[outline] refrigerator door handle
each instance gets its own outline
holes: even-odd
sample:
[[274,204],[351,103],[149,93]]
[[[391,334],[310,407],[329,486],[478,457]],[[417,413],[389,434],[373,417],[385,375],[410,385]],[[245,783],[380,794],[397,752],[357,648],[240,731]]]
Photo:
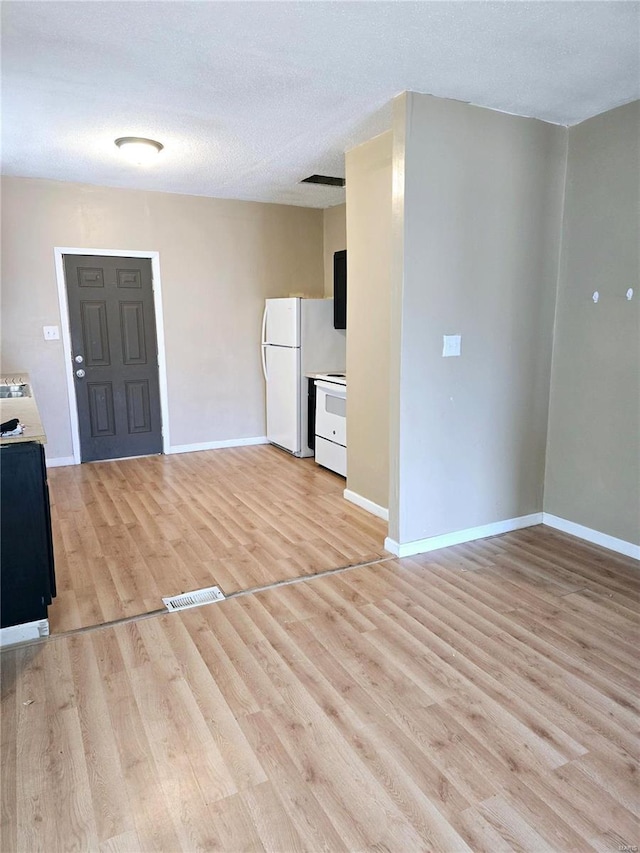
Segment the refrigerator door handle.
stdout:
[[266,302],[263,313],[262,323],[261,342],[261,347],[262,369],[265,381],[268,381],[268,378],[266,364],[266,332],[267,314],[268,308]]

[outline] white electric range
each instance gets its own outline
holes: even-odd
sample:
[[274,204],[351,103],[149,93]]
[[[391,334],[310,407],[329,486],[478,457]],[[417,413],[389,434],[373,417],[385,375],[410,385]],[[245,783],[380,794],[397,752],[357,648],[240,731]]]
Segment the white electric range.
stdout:
[[346,440],[346,373],[334,373],[332,374],[320,374],[315,376],[316,396],[315,437],[315,462],[345,477],[347,473]]

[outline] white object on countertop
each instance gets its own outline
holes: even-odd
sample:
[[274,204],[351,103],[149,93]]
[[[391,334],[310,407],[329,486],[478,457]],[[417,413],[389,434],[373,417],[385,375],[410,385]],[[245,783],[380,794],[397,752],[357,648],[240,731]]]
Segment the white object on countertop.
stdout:
[[46,435],[41,420],[32,386],[28,374],[16,372],[15,374],[5,374],[1,379],[3,384],[25,384],[29,386],[30,396],[7,398],[0,398],[0,424],[15,418],[25,427],[23,434],[18,435],[0,436],[0,443],[7,444],[28,441],[34,441],[46,443]]
[[23,424],[19,423],[17,427],[13,430],[0,433],[0,437],[9,437],[22,435],[24,432],[24,428]]

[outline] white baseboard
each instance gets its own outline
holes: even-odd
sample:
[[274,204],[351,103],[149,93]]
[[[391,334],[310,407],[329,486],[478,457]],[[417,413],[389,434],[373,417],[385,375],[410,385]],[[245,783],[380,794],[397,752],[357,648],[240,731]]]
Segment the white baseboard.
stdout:
[[15,644],[41,638],[49,635],[49,621],[47,618],[0,629],[0,646],[4,647]]
[[[181,445],[170,446],[168,453],[173,454],[186,453],[207,450],[242,446],[266,444],[269,443],[266,436],[256,436],[258,437],[241,438]],[[78,464],[72,456],[70,457],[46,458],[46,466],[49,468],[59,467]],[[123,457],[126,458],[136,458],[134,457]]]
[[256,436],[258,437],[241,438],[181,445],[174,445],[169,448],[169,454],[173,454],[186,453],[207,450],[265,444],[269,443],[266,436]]
[[385,539],[384,548],[399,557],[411,556],[504,533],[519,529],[541,524],[543,519],[543,513],[535,513],[529,515],[453,532],[420,540],[416,540],[401,544],[389,538]]
[[351,502],[377,517],[387,521],[389,516],[388,509],[377,504],[349,489],[344,489],[343,496],[347,501]]
[[640,546],[573,522],[567,520],[548,513],[543,513],[543,524],[616,552],[640,561]]
[[69,466],[77,464],[74,457],[71,456],[69,457],[46,458],[46,467],[51,468]]

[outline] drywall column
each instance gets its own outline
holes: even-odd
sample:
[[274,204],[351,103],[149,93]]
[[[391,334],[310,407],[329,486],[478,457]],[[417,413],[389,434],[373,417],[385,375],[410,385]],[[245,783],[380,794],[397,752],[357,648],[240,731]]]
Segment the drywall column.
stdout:
[[347,355],[348,390],[347,397],[347,496],[353,499],[364,498],[369,509],[385,514],[388,506],[389,416],[389,340],[392,154],[392,135],[389,131],[346,153],[348,302]]
[[[640,206],[638,193],[640,102],[610,111],[569,129],[567,182],[552,376],[548,450],[544,504],[544,512],[634,545],[636,555],[640,544],[640,294],[639,289]],[[626,300],[627,289],[634,288],[633,300]],[[596,305],[591,296],[598,290],[599,300]]]
[[[552,338],[566,154],[566,129],[425,95],[405,93],[394,101],[394,151],[391,370],[391,387],[398,389],[391,401],[390,447],[391,467],[389,547],[401,553],[416,553],[456,539],[493,531],[492,525],[513,526],[539,520],[542,506]],[[460,357],[442,358],[443,335],[462,335]]]
[[335,252],[346,249],[346,203],[323,210],[323,242],[324,264],[324,294],[327,299],[333,296],[333,257]]

